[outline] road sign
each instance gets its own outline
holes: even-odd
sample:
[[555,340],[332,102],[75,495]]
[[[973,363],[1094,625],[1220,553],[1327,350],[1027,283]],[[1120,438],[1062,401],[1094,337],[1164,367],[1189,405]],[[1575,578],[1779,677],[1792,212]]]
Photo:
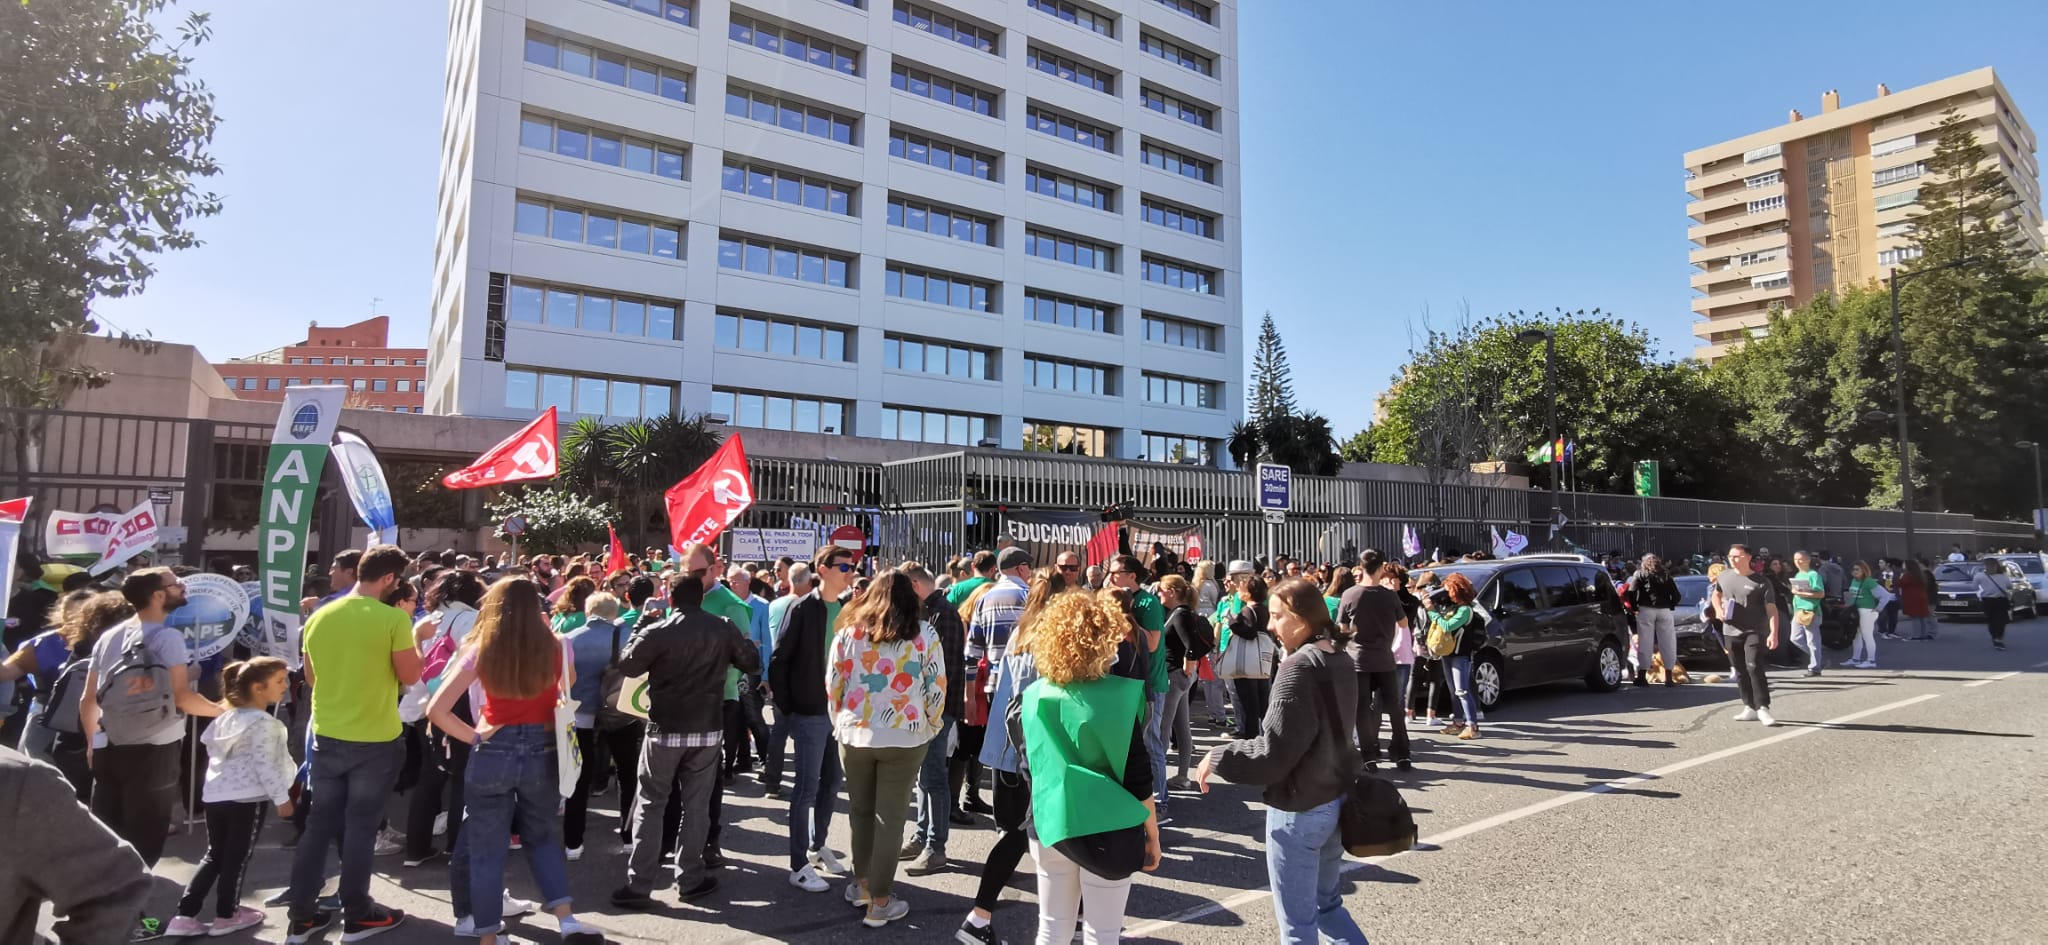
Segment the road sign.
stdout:
[[1259,508],[1284,512],[1291,509],[1291,468],[1285,465],[1266,463],[1260,463],[1256,472],[1256,496]]
[[866,534],[858,525],[840,525],[832,531],[829,537],[830,543],[849,550],[853,553],[853,562],[859,565],[865,553]]
[[1286,511],[1281,509],[1266,509],[1263,512],[1265,522],[1269,524],[1284,524],[1286,517]]
[[527,530],[528,522],[525,516],[519,514],[515,514],[508,517],[504,522],[502,527],[504,532],[509,536],[517,537]]
[[172,490],[166,487],[151,487],[148,491],[148,497],[152,505],[157,509],[160,516],[169,508],[173,500]]

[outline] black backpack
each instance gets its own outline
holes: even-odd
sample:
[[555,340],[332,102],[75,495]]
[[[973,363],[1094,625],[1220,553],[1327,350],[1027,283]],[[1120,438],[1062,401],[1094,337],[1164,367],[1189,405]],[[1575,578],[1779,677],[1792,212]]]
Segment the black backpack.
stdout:
[[616,708],[625,678],[618,668],[619,657],[618,628],[615,624],[611,629],[610,644],[610,658],[600,677],[600,694],[595,714],[596,729],[601,732],[615,732],[643,722],[642,718],[620,710]]
[[43,694],[40,707],[31,720],[36,724],[59,734],[78,735],[84,733],[79,708],[91,662],[89,654],[76,655],[66,663],[51,683],[48,692]]
[[[1384,856],[1412,849],[1419,834],[1411,811],[1397,788],[1360,764],[1359,773],[1345,789],[1339,813],[1340,836],[1347,853],[1357,857]],[[1325,713],[1330,713],[1325,722],[1326,729],[1335,720],[1344,719],[1328,686],[1319,681],[1315,688],[1321,696]],[[1468,624],[1464,631],[1469,632],[1474,628]],[[1341,721],[1335,731],[1341,734]]]

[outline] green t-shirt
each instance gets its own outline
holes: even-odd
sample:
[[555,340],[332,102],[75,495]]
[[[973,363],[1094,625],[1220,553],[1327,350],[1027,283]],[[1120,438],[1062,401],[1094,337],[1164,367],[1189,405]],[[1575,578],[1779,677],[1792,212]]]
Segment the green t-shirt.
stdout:
[[1863,609],[1873,609],[1877,608],[1876,591],[1878,584],[1875,578],[1866,577],[1861,579],[1851,579],[1849,593],[1853,606]]
[[[702,609],[714,615],[724,617],[733,622],[743,635],[748,635],[751,626],[752,612],[751,606],[721,583],[705,593]],[[724,689],[724,699],[729,701],[738,699],[738,685],[742,674],[735,668],[729,668]]]
[[1163,694],[1170,688],[1168,668],[1166,664],[1163,632],[1165,624],[1165,611],[1159,598],[1148,591],[1139,588],[1133,595],[1133,613],[1140,629],[1149,633],[1162,633],[1158,645],[1152,648],[1148,670],[1147,687],[1149,693],[1155,695]]
[[1022,695],[1021,719],[1025,735],[1024,748],[1030,771],[1031,810],[1040,841],[1045,844],[1143,825],[1150,813],[1122,784],[1131,741],[1146,704],[1139,681],[1114,676],[1059,686],[1043,678],[1031,684]]
[[952,585],[947,591],[946,598],[951,606],[957,609],[981,586],[991,583],[990,579],[976,575]]
[[[1809,570],[1797,572],[1792,580],[1796,582],[1805,582],[1806,586],[1814,591],[1821,591],[1824,587],[1823,577],[1816,571]],[[1792,609],[1796,611],[1819,611],[1821,602],[1819,599],[1800,596],[1796,593],[1792,595]]]
[[551,628],[557,635],[565,636],[584,626],[587,620],[587,613],[554,614],[551,618]]
[[313,670],[312,728],[316,735],[351,742],[379,743],[397,739],[403,730],[397,707],[401,688],[391,664],[391,654],[415,647],[411,625],[405,614],[372,598],[350,594],[316,611],[306,625],[301,639],[306,658]]

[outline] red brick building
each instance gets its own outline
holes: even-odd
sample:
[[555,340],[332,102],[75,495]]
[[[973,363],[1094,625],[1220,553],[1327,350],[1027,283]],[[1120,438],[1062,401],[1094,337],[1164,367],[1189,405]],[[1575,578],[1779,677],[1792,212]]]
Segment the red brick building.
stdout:
[[389,317],[381,315],[347,326],[325,328],[311,324],[305,342],[213,365],[229,388],[244,400],[281,401],[286,386],[337,384],[350,387],[346,407],[413,413],[423,413],[423,389],[427,353],[424,348],[388,348]]

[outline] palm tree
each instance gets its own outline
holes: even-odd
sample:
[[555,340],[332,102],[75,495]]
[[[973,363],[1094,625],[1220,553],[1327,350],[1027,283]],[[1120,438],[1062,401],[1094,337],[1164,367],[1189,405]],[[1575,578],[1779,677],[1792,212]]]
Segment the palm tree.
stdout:
[[1258,422],[1246,420],[1234,422],[1226,447],[1236,465],[1241,468],[1247,467],[1261,458],[1262,452],[1262,433]]
[[645,504],[649,496],[662,492],[706,462],[723,441],[704,413],[686,418],[670,415],[628,422],[609,428],[603,438],[603,452],[607,465],[614,471],[618,505],[635,513],[631,529],[636,547],[645,544],[646,519]]

